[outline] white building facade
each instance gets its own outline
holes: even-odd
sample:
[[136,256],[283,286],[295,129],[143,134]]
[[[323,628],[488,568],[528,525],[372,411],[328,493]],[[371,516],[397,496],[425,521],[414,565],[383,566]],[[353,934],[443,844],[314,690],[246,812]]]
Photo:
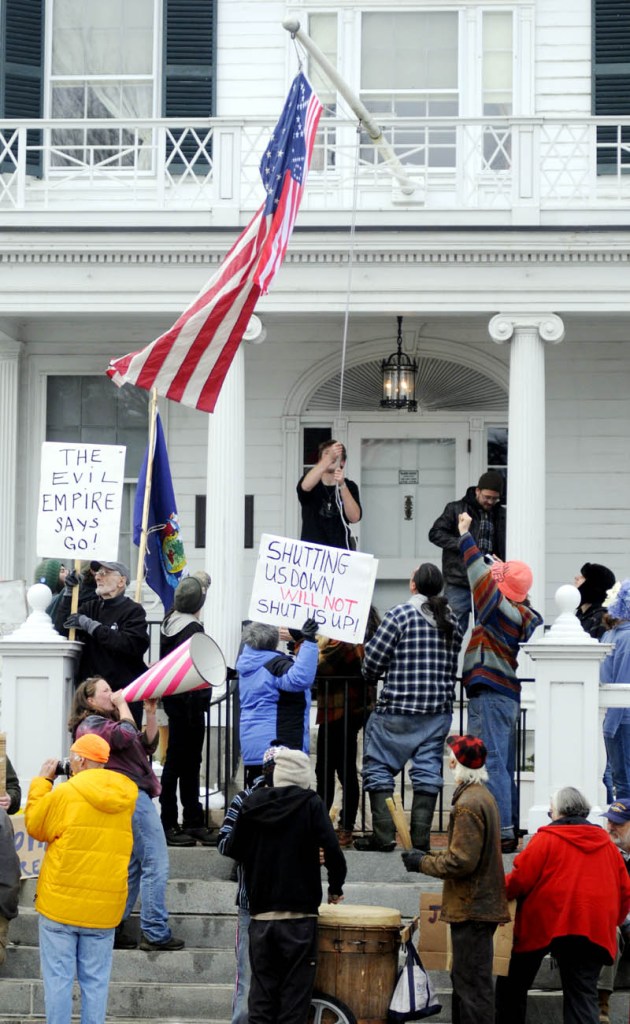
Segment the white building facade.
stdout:
[[[406,196],[328,83],[305,62],[326,106],[305,196],[284,265],[257,311],[266,329],[263,343],[241,346],[214,417],[168,402],[160,402],[188,560],[214,576],[207,624],[232,659],[247,606],[259,536],[264,532],[299,536],[296,484],[319,439],[332,434],[348,446],[348,473],[361,487],[365,515],[357,531],[359,546],[380,558],[376,602],[382,611],[404,595],[410,571],[422,559],[441,560],[426,532],[447,501],[459,497],[488,465],[508,469],[508,554],[533,564],[536,605],[553,615],[552,594],[587,561],[603,562],[620,577],[630,575],[630,463],[625,450],[630,441],[630,244],[630,108],[623,62],[630,39],[630,17],[603,0],[411,2],[147,0],[104,5],[80,0],[0,0],[0,423],[0,495],[5,521],[0,536],[0,578],[33,577],[40,442],[47,440],[109,440],[127,443],[127,509],[118,556],[131,560],[130,510],[146,433],[146,393],[114,387],[104,375],[109,359],[142,347],[170,325],[209,277],[263,198],[257,166],[297,65],[297,51],[281,22],[296,16],[378,119],[414,185]],[[381,410],[380,362],[395,349],[397,316],[403,316],[403,350],[418,361],[418,412]]]

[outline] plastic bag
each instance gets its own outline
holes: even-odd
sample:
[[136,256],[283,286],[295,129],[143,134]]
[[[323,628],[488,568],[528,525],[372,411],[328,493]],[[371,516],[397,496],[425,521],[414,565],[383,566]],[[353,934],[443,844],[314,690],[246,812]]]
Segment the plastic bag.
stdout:
[[388,1013],[388,1022],[401,1022],[416,1021],[440,1013],[442,1006],[438,1003],[433,991],[428,974],[423,965],[411,938],[405,945],[406,953],[406,963],[400,972],[390,1005]]

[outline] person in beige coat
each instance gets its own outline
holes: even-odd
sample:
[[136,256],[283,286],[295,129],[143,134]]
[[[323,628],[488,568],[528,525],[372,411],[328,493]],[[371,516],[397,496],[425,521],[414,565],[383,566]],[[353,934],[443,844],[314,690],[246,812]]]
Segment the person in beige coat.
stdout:
[[450,923],[453,955],[451,976],[453,987],[453,1024],[491,1024],[494,1020],[494,993],[492,976],[493,938],[497,925],[509,921],[500,840],[500,820],[496,802],[485,784],[487,777],[485,766],[487,751],[481,739],[470,735],[448,737],[446,741],[451,750],[450,765],[456,786],[448,828],[447,850],[431,853],[415,849],[401,853],[406,869],[444,879],[441,918]]

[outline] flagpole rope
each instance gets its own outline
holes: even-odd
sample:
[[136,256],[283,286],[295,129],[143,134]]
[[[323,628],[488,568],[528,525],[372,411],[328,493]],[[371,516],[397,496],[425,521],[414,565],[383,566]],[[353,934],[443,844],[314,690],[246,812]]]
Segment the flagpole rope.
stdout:
[[[343,410],[343,397],[347,346],[347,342],[354,259],[358,197],[358,181],[360,146],[360,135],[363,123],[360,118],[357,123],[356,134],[356,146],[354,164],[353,196],[350,238],[348,253],[348,276],[342,338],[342,351],[340,377],[339,413],[340,417]],[[302,43],[296,36],[296,32],[291,32],[291,38],[293,42],[300,71],[303,65],[303,59],[307,59],[307,52]],[[356,115],[354,109],[349,116]],[[339,87],[333,82],[337,90]],[[346,99],[342,92],[342,99]]]
[[348,252],[348,275],[342,341],[342,353],[340,377],[339,410],[340,417],[343,409],[343,396],[349,319],[354,263],[354,255],[356,231],[356,225],[358,198],[358,180],[361,122],[357,123],[356,136],[355,167],[354,175],[352,212],[349,247]]

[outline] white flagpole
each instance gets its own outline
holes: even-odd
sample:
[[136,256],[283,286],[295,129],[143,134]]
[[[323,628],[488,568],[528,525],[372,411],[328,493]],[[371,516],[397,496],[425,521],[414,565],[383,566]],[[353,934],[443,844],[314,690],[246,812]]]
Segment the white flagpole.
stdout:
[[391,172],[400,184],[403,194],[412,195],[417,187],[408,176],[395,152],[384,137],[381,129],[365,106],[308,34],[301,29],[299,19],[289,18],[282,23],[284,29],[297,39],[320,66],[364,126],[368,134],[383,156]]

